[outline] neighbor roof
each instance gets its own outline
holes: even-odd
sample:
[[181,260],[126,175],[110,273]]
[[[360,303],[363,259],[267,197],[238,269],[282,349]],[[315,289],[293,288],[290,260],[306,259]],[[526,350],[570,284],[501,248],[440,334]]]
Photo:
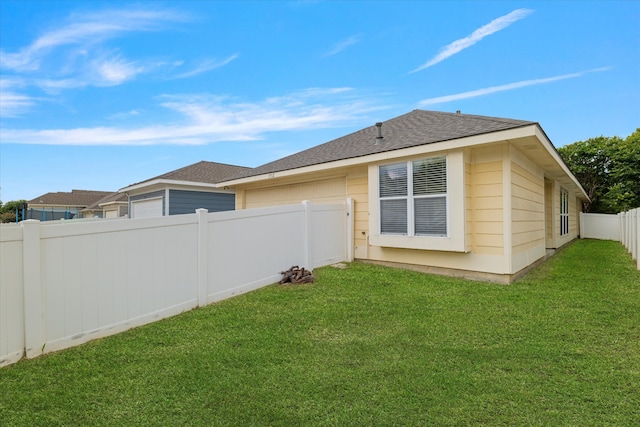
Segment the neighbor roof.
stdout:
[[112,192],[98,200],[87,206],[83,211],[102,210],[102,208],[100,205],[108,203],[119,202],[128,202],[128,198],[126,194],[118,192]]
[[51,192],[35,198],[28,202],[29,205],[49,205],[69,207],[85,207],[90,205],[106,196],[112,194],[112,192],[104,191],[78,190],[75,189],[70,192]]
[[465,114],[420,110],[413,111],[387,121],[382,124],[381,131],[383,137],[381,141],[377,142],[378,131],[375,125],[264,165],[243,172],[228,179],[239,179],[314,165],[428,144],[532,125],[537,122]]
[[200,183],[215,184],[224,180],[229,177],[242,173],[250,169],[246,167],[205,161],[192,164],[170,172],[130,185],[127,188],[138,186],[142,184],[160,181],[179,181]]

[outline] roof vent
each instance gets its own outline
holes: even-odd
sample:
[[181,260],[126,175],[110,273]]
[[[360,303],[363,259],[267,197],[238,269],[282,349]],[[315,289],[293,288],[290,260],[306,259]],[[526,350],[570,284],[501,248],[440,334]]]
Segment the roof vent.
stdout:
[[376,124],[378,131],[378,135],[376,138],[376,144],[379,144],[382,140],[383,138],[381,129],[382,125],[382,122],[377,122]]
[[461,114],[461,110],[456,110],[456,114],[459,114],[457,115]]

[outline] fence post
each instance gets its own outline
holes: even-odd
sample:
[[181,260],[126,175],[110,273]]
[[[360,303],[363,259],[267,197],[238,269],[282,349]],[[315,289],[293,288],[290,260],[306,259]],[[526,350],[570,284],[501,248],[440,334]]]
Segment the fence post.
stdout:
[[25,339],[25,352],[27,358],[32,358],[43,354],[45,339],[43,328],[43,296],[41,278],[41,262],[40,221],[36,220],[25,220],[20,223],[23,228],[23,269],[24,291],[24,317]]
[[636,233],[635,237],[636,247],[636,253],[637,267],[639,271],[640,269],[640,207],[635,210],[636,214]]
[[627,242],[626,247],[628,252],[633,256],[633,236],[635,235],[633,226],[634,224],[633,212],[630,210],[625,213],[627,234],[626,239]]
[[632,231],[630,238],[632,250],[631,252],[634,260],[638,260],[639,256],[640,247],[640,243],[638,237],[638,217],[640,214],[640,209],[634,209],[630,211],[630,227]]
[[197,230],[198,235],[197,260],[197,302],[198,306],[203,306],[207,304],[208,288],[208,209],[196,209],[198,225]]
[[346,198],[346,205],[347,215],[346,222],[347,227],[346,230],[346,239],[347,249],[346,253],[348,262],[352,262],[354,259],[354,202],[352,198]]
[[312,254],[312,224],[311,213],[312,206],[310,201],[306,200],[302,202],[304,209],[304,238],[303,242],[304,246],[303,248],[304,254],[303,261],[304,259],[304,268],[311,270],[313,269],[312,262],[313,261]]

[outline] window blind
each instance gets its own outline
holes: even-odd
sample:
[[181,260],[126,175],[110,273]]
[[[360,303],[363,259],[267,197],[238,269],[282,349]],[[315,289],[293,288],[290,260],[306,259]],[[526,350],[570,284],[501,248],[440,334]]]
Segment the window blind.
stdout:
[[413,236],[447,236],[447,168],[446,157],[436,157],[427,159],[380,166],[379,170],[380,232],[384,234],[399,234]]

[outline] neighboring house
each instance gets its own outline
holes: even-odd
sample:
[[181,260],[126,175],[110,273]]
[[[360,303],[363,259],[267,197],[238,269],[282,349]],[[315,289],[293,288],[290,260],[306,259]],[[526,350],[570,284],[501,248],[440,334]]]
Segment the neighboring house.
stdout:
[[109,194],[80,211],[80,215],[85,218],[92,218],[96,217],[109,219],[126,217],[128,214],[128,198],[126,194],[118,192],[114,192]]
[[233,190],[222,188],[217,188],[215,184],[230,176],[245,172],[250,168],[212,162],[202,161],[138,183],[133,184],[120,190],[128,196],[130,218],[136,218],[160,216],[194,213],[197,208],[205,208],[212,212],[235,210],[235,196]]
[[51,192],[35,198],[27,202],[27,208],[24,214],[24,219],[35,219],[45,221],[63,219],[72,219],[81,217],[80,212],[105,197],[114,193],[103,191],[73,190],[70,192]]
[[588,197],[537,122],[471,115],[415,110],[401,116],[245,172],[218,184],[236,190],[236,209],[299,203],[306,200],[318,203],[343,202],[350,197],[354,204],[354,254],[357,259],[433,272],[508,283],[538,261],[544,259],[549,249],[559,248],[577,237],[580,206]]

